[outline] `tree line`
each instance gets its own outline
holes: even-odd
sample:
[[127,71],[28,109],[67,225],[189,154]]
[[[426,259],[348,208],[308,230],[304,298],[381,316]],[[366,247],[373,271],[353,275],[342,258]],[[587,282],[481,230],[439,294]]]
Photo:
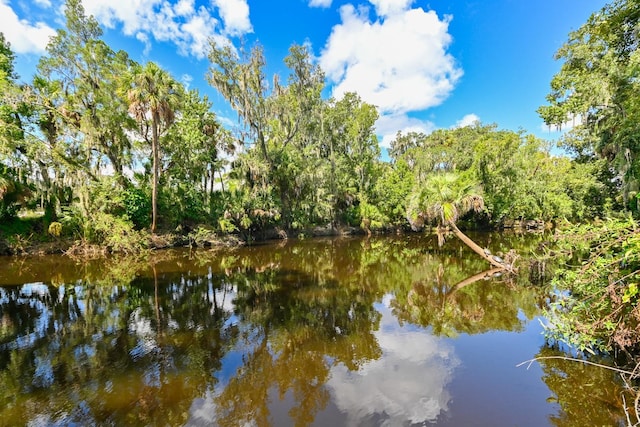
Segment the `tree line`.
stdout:
[[[124,241],[143,241],[146,233],[204,228],[220,233],[242,233],[244,237],[275,229],[298,232],[314,227],[356,226],[368,232],[378,229],[420,228],[440,219],[433,212],[448,197],[457,202],[472,194],[481,205],[472,206],[478,213],[470,219],[463,208],[454,218],[475,226],[498,227],[514,219],[586,221],[618,211],[636,208],[637,187],[634,139],[619,132],[620,127],[634,128],[635,98],[631,96],[635,81],[616,89],[624,69],[612,77],[606,69],[586,78],[611,90],[606,99],[587,99],[597,93],[591,85],[580,92],[568,90],[582,74],[572,49],[578,34],[557,54],[568,61],[553,82],[549,105],[539,111],[549,124],[557,124],[569,115],[587,114],[583,124],[562,143],[577,155],[570,157],[554,155],[552,144],[521,131],[499,130],[496,125],[478,123],[466,127],[438,130],[432,133],[398,133],[389,150],[390,161],[383,161],[375,131],[376,107],[363,101],[357,93],[347,93],[342,99],[324,98],[325,77],[306,46],[292,45],[284,62],[289,72],[285,79],[266,75],[266,61],[261,46],[236,48],[211,42],[208,54],[210,64],[206,79],[239,115],[240,130],[232,132],[222,125],[206,95],[187,88],[154,62],[139,65],[125,51],[115,51],[102,40],[102,30],[94,17],[86,15],[80,0],[67,0],[65,12],[66,24],[51,40],[30,82],[21,82],[14,69],[15,56],[4,36],[0,34],[0,214],[3,224],[12,223],[20,210],[39,208],[45,213],[39,227],[42,234],[65,234],[118,249]],[[618,66],[633,71],[635,56],[624,35],[610,42],[619,45]],[[5,226],[5,238],[14,230]],[[609,107],[598,110],[604,101]]]

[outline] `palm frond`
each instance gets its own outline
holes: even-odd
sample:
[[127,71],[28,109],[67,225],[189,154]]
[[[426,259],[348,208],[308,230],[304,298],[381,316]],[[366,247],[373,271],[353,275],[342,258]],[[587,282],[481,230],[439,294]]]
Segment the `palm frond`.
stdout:
[[437,222],[442,225],[454,223],[462,216],[471,211],[478,212],[484,210],[484,203],[479,186],[465,175],[460,173],[448,172],[432,174],[425,180],[417,185],[411,195],[408,206],[408,217],[411,217],[410,222],[422,218],[427,222]]
[[15,185],[14,181],[8,178],[1,175],[0,176],[0,199],[4,198],[5,195],[11,192],[15,189]]

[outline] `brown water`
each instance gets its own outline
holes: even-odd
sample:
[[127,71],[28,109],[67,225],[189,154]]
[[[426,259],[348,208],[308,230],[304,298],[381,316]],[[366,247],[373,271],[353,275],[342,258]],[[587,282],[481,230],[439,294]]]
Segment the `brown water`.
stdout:
[[521,368],[515,365],[535,357],[561,354],[545,345],[539,317],[546,298],[545,286],[530,285],[527,257],[543,237],[487,234],[474,237],[497,253],[515,246],[522,255],[519,278],[511,279],[500,276],[465,282],[488,266],[453,239],[439,250],[434,237],[413,235],[397,237],[304,240],[234,249],[161,251],[139,259],[121,258],[88,262],[59,257],[0,258],[0,425],[13,425],[328,426],[577,426],[624,425],[623,388],[616,374],[606,370],[551,358]]

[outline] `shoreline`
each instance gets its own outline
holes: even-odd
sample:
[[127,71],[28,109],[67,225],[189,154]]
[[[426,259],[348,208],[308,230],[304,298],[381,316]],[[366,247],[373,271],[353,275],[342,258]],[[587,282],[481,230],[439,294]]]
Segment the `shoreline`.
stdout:
[[[366,235],[365,231],[354,227],[328,228],[317,227],[309,229],[286,232],[280,229],[267,230],[245,235],[233,234],[219,234],[212,231],[194,236],[190,234],[178,234],[169,232],[152,234],[145,234],[145,240],[141,241],[142,249],[134,251],[114,250],[107,245],[102,245],[81,240],[61,237],[45,241],[29,242],[29,239],[18,239],[13,244],[9,243],[7,238],[0,238],[0,260],[4,257],[27,256],[62,255],[81,257],[94,257],[107,256],[115,254],[134,255],[159,250],[184,247],[189,248],[236,247],[271,241],[286,240],[290,238],[332,237],[362,235]],[[393,231],[376,231],[374,234],[388,234]]]
[[[85,257],[91,258],[114,255],[137,255],[164,249],[181,248],[211,248],[238,247],[274,241],[284,241],[288,239],[298,239],[324,237],[334,237],[413,234],[424,230],[416,231],[404,228],[388,228],[369,231],[357,227],[345,226],[335,228],[319,226],[303,230],[291,230],[287,232],[278,228],[243,234],[222,234],[210,230],[200,229],[196,233],[180,234],[172,232],[162,232],[152,235],[145,231],[143,239],[139,241],[140,245],[136,250],[115,250],[108,245],[87,242],[80,239],[75,239],[60,237],[31,243],[28,238],[20,237],[11,245],[8,238],[0,238],[0,259],[6,257],[27,256],[63,255],[81,258]],[[535,228],[531,227],[503,227],[489,230],[481,229],[474,229],[480,232],[497,231],[509,233],[533,233],[546,231],[546,227]]]

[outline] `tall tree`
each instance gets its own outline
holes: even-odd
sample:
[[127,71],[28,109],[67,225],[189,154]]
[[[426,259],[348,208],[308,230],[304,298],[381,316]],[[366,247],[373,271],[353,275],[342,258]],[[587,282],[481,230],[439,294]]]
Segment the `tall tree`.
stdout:
[[[13,157],[14,151],[14,139],[20,138],[20,133],[16,134],[15,131],[20,129],[15,126],[15,112],[10,103],[0,100],[0,123],[2,124],[0,132],[0,220],[11,214],[10,207],[12,203],[12,195],[16,190],[16,183],[7,164],[10,157]],[[14,64],[15,56],[8,41],[5,38],[4,34],[0,32],[0,93],[9,94],[15,90],[15,81],[16,75],[14,69]]]
[[220,125],[215,114],[211,110],[212,104],[206,96],[201,96],[197,90],[190,90],[185,94],[180,111],[173,126],[168,130],[163,147],[166,158],[167,178],[172,197],[172,205],[178,205],[182,218],[194,220],[198,215],[203,216],[208,205],[210,214],[214,213],[212,200],[216,187],[216,180],[222,177],[223,169],[229,161],[226,157],[235,151],[235,141],[229,137],[229,132]]
[[569,40],[556,52],[556,59],[564,61],[560,70],[551,80],[551,91],[547,97],[549,104],[537,110],[547,124],[555,126],[576,125],[570,138],[565,139],[565,145],[583,157],[593,155],[606,159],[616,172],[621,183],[622,196],[627,206],[637,209],[635,202],[640,185],[640,103],[637,94],[640,89],[640,60],[638,23],[640,19],[640,3],[635,0],[615,0],[591,16],[583,26],[569,34]]
[[219,91],[237,113],[248,129],[249,133],[248,137],[254,139],[265,162],[271,163],[267,148],[267,137],[269,125],[269,118],[267,112],[267,99],[269,95],[269,88],[264,69],[266,62],[262,48],[258,45],[248,53],[243,50],[240,57],[231,45],[219,46],[212,42],[209,53],[209,59],[212,65],[207,76],[208,82]]
[[152,160],[152,215],[151,232],[155,233],[157,225],[157,205],[160,159],[159,151],[160,137],[171,125],[175,118],[175,110],[181,95],[181,86],[168,73],[153,62],[148,62],[144,67],[140,66],[134,67],[127,80],[126,90],[129,103],[129,111],[138,122],[140,134],[145,140],[151,144]]
[[319,67],[312,62],[309,50],[303,46],[293,45],[284,61],[290,71],[286,86],[282,84],[278,76],[274,76],[272,83],[268,83],[264,70],[266,65],[262,48],[258,45],[248,52],[242,49],[239,53],[231,45],[221,46],[212,43],[209,55],[211,65],[207,78],[210,84],[219,91],[236,111],[243,126],[242,139],[247,148],[244,155],[240,156],[238,164],[242,167],[245,180],[255,202],[261,199],[262,207],[256,206],[255,212],[272,210],[274,200],[285,227],[294,229],[302,222],[301,217],[310,218],[315,210],[315,202],[311,196],[318,158],[318,141],[314,132],[317,128],[317,112],[322,106],[321,92],[324,86],[324,76]]
[[4,166],[2,173],[5,177],[5,182],[9,182],[7,189],[20,187],[13,177],[17,177],[21,184],[31,180],[31,184],[39,190],[47,221],[55,218],[57,201],[65,185],[59,178],[63,168],[73,169],[79,166],[78,157],[64,147],[69,145],[60,138],[63,128],[60,116],[58,112],[60,83],[49,81],[38,75],[34,77],[32,84],[18,84],[13,69],[13,54],[2,36],[2,50],[0,54],[2,66],[0,86],[0,160]]
[[92,168],[94,176],[101,174],[103,169],[110,167],[124,186],[126,180],[123,171],[131,160],[131,144],[126,131],[135,127],[127,112],[126,98],[116,95],[121,78],[133,64],[124,51],[114,52],[102,39],[102,30],[93,16],[87,16],[80,0],[67,0],[65,9],[66,29],[60,29],[47,47],[47,55],[43,56],[38,65],[39,75],[48,80],[57,82],[60,87],[56,103],[63,126],[68,129],[67,133],[76,140],[79,151],[84,155],[86,163]]
[[[376,108],[372,105],[365,102],[355,93],[346,93],[341,100],[330,99],[324,112],[323,125],[324,142],[330,168],[329,176],[325,178],[323,186],[330,200],[335,217],[341,217],[345,218],[362,204],[365,209],[372,207],[369,202],[374,199],[374,190],[377,178],[382,172],[378,166],[380,150],[374,128],[378,115]],[[360,212],[355,219],[360,222],[363,218]]]

